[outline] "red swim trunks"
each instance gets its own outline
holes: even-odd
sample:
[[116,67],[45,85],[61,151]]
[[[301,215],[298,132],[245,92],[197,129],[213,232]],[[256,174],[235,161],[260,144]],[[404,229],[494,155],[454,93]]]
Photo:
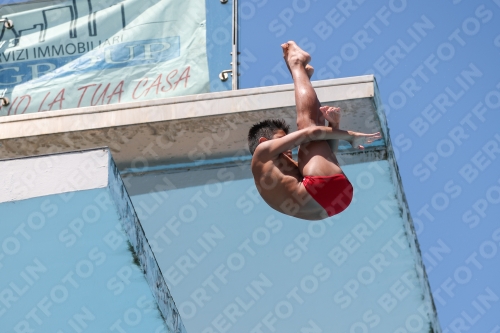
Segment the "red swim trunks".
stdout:
[[326,211],[330,217],[339,213],[346,209],[352,201],[353,193],[353,187],[347,178],[342,174],[338,174],[331,176],[305,176],[303,179],[303,184],[308,192]]

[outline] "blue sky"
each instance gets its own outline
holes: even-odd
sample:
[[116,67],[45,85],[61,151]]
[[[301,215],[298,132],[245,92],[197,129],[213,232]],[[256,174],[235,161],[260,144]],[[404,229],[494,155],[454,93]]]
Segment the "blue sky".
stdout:
[[312,55],[312,64],[316,69],[313,80],[362,75],[374,72],[378,82],[382,101],[386,106],[390,131],[397,154],[404,187],[415,223],[442,327],[444,332],[498,332],[499,299],[486,305],[477,300],[480,295],[500,296],[498,277],[500,260],[497,249],[500,243],[498,216],[500,212],[499,132],[500,110],[500,1],[493,1],[316,1],[310,0],[278,2],[263,1],[240,1],[240,49],[242,53],[240,88],[292,82],[282,61],[280,44],[288,40],[295,40]]

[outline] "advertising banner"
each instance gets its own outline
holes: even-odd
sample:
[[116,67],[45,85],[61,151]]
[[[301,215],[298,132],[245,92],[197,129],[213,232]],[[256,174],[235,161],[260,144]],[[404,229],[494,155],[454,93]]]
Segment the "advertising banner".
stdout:
[[[7,17],[15,23],[12,29],[2,28],[0,34],[0,90],[7,89],[6,94],[11,104],[0,109],[0,115],[10,115],[147,100],[209,92],[209,79],[206,46],[206,17],[204,0],[73,0],[69,1],[47,1],[45,6],[13,13]],[[23,5],[29,8],[29,1],[11,5],[20,9]]]

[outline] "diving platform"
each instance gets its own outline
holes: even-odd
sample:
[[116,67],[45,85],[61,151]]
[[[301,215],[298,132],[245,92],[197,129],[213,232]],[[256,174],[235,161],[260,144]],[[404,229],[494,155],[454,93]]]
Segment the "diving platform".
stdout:
[[[393,148],[389,131],[374,76],[364,76],[312,82],[321,104],[341,107],[343,112],[340,128],[370,133],[380,131],[384,138],[367,146],[365,150],[356,150],[341,142],[338,155],[343,170],[354,186],[353,203],[341,214],[321,221],[309,222],[286,216],[271,209],[258,195],[251,173],[246,138],[250,125],[267,118],[284,118],[294,131],[296,117],[293,84],[238,90],[129,103],[0,117],[0,149],[2,175],[8,174],[10,190],[2,183],[2,205],[8,205],[10,217],[22,212],[18,220],[6,219],[2,223],[18,223],[2,234],[1,242],[9,242],[8,237],[29,218],[29,209],[50,209],[43,205],[43,195],[60,196],[58,188],[71,185],[70,179],[78,185],[88,178],[100,184],[100,191],[121,194],[116,199],[116,207],[126,207],[130,221],[124,232],[143,233],[141,247],[150,249],[143,271],[153,270],[159,280],[145,278],[169,325],[177,325],[187,332],[215,333],[248,332],[257,333],[280,332],[342,332],[441,333],[439,323]],[[101,154],[103,178],[85,176],[89,165],[78,160],[79,154]],[[81,213],[83,208],[77,200],[59,207]],[[41,188],[56,191],[30,198],[23,195]],[[95,185],[71,190],[83,198]],[[36,178],[48,173],[60,175],[40,184]],[[35,164],[38,155],[44,155],[52,164]],[[65,246],[57,239],[61,231],[53,231],[47,239],[55,238],[61,248]],[[60,249],[60,260],[73,264],[73,257],[65,257]],[[112,221],[122,218],[121,208],[117,208]],[[118,192],[107,184],[124,184]],[[20,265],[34,265],[31,256]],[[131,255],[122,248],[122,256],[130,261]],[[156,286],[157,281],[164,281],[168,289]],[[83,172],[79,178],[71,174],[75,169]],[[10,165],[11,175],[2,169],[3,165]],[[21,311],[18,315],[20,321],[27,314]],[[107,154],[103,146],[109,147],[111,159]]]

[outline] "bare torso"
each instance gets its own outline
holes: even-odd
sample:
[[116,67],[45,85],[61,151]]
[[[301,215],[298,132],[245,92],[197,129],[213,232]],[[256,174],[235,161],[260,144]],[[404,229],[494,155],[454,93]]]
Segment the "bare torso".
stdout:
[[303,176],[300,172],[297,164],[291,157],[284,153],[271,160],[260,159],[258,154],[255,154],[251,166],[256,186],[265,202],[274,209],[284,214],[307,220],[318,220],[326,217],[326,212],[309,194],[302,183]]

